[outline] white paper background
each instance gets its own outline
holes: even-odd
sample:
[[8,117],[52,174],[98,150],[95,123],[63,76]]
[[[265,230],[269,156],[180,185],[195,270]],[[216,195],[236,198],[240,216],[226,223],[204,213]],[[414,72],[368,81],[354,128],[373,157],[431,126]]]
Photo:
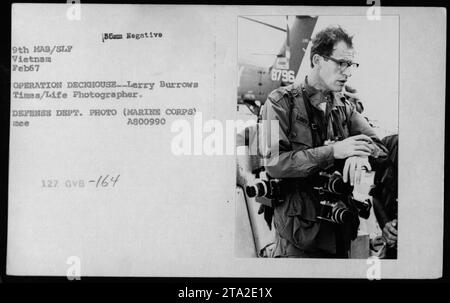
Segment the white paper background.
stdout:
[[[366,277],[367,260],[244,259],[234,258],[235,160],[233,156],[175,156],[170,153],[171,127],[128,127],[120,116],[111,119],[87,117],[33,119],[30,128],[11,127],[10,174],[7,272],[14,275],[66,275],[68,256],[80,256],[82,276],[169,276],[324,277]],[[54,57],[54,63],[43,65],[41,73],[12,73],[12,81],[79,81],[83,80],[150,81],[198,81],[200,90],[153,90],[142,99],[106,101],[69,100],[63,101],[12,101],[11,108],[80,109],[134,107],[194,107],[203,113],[203,119],[234,119],[236,114],[237,58],[237,15],[365,15],[366,8],[151,6],[125,5],[82,5],[82,20],[77,22],[66,21],[66,5],[13,5],[12,45],[74,44],[71,55]],[[382,278],[428,278],[440,276],[442,269],[443,197],[445,46],[445,9],[383,8],[382,14],[400,15],[399,202],[399,260],[382,262]],[[107,173],[121,173],[121,178],[115,189],[41,189],[41,178],[84,179]],[[159,40],[117,41],[100,42],[101,32],[135,32],[148,31],[163,32],[164,38]]]

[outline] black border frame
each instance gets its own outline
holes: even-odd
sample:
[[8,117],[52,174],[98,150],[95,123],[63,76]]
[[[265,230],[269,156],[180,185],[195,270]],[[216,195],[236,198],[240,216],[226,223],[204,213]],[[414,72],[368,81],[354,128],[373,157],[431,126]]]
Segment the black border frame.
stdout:
[[[368,285],[384,286],[396,282],[408,282],[413,289],[419,282],[431,285],[446,283],[450,282],[449,271],[449,260],[445,257],[450,255],[449,246],[449,217],[450,207],[445,205],[448,201],[448,161],[445,159],[444,170],[444,218],[443,277],[435,280],[384,280],[371,282],[367,280],[349,279],[315,279],[293,278],[193,278],[189,277],[177,278],[169,278],[153,277],[137,278],[119,277],[115,278],[95,277],[83,277],[78,281],[70,281],[63,277],[41,276],[6,276],[6,255],[7,233],[9,141],[10,119],[10,74],[11,24],[11,3],[28,3],[32,1],[13,1],[2,1],[2,18],[3,24],[0,71],[1,79],[1,95],[0,126],[4,136],[0,148],[0,154],[6,169],[1,170],[0,183],[0,283],[46,283],[50,282],[80,284],[92,283],[143,282],[152,284],[152,298],[157,293],[172,298],[176,301],[177,290],[185,287],[198,288],[209,288],[220,289],[224,287],[272,287],[274,298],[268,300],[271,302],[280,298],[298,297],[298,283],[306,283],[305,288],[312,286],[323,286],[323,283],[332,290],[338,290],[344,287],[343,283],[350,282],[357,288],[364,288]],[[285,0],[278,2],[265,0],[251,3],[246,1],[204,1],[171,2],[163,1],[122,1],[128,4],[184,4],[201,5],[205,4],[226,5],[284,5],[321,6],[368,6],[364,0],[356,1],[341,0],[317,1],[308,0],[302,1]],[[446,1],[411,1],[397,0],[391,1],[381,0],[381,6],[392,7],[418,6],[423,7],[446,7]],[[113,1],[81,1],[81,3],[116,3]],[[449,136],[447,131],[445,137],[445,150],[447,155]],[[65,1],[56,1],[52,0],[44,3],[65,3]],[[403,287],[396,287],[394,291],[398,291]],[[446,127],[449,119],[446,117]],[[265,302],[264,298],[258,302]],[[448,114],[448,105],[445,113]]]

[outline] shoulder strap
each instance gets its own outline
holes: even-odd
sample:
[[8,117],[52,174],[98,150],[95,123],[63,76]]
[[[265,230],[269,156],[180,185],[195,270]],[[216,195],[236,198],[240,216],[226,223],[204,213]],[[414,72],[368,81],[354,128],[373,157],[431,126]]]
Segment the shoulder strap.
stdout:
[[312,136],[313,146],[316,147],[320,145],[318,141],[317,143],[317,138],[321,136],[319,135],[318,131],[318,127],[313,121],[313,117],[311,105],[309,101],[309,98],[307,97],[305,89],[304,90],[303,85],[301,88],[303,101],[306,111],[308,117],[309,125],[311,130]]
[[292,131],[292,128],[294,121],[295,118],[293,114],[294,105],[294,96],[291,89],[292,87],[292,85],[290,85],[284,89],[286,91],[288,96],[289,112],[289,124],[287,132],[289,138]]
[[[317,138],[318,136],[318,127],[313,121],[312,116],[313,118],[311,106],[306,95],[306,93],[303,88],[303,86],[300,87],[302,96],[302,100],[306,113],[308,121],[307,121],[311,131],[312,139],[314,147],[318,146]],[[296,89],[291,87],[286,91],[288,92],[290,108],[289,119],[290,122],[288,134],[289,138],[292,131],[292,128],[295,122],[296,117],[294,117],[293,113],[293,109],[295,104],[294,101],[296,97],[300,92]]]

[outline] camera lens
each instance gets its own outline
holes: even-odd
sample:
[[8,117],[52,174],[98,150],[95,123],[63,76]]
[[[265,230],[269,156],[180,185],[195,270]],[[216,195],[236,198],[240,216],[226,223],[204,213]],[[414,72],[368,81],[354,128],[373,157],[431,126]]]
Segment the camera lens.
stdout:
[[246,189],[247,196],[251,198],[258,197],[266,196],[267,194],[267,186],[265,182],[260,180],[255,185],[247,186]]
[[331,220],[333,221],[340,224],[349,222],[352,218],[352,215],[350,211],[345,208],[339,207],[332,209]]
[[338,194],[346,195],[352,193],[353,189],[353,187],[348,183],[343,182],[343,181],[342,177],[336,176],[331,178],[330,178],[328,186],[329,191],[333,193]]
[[256,197],[257,193],[257,189],[256,186],[246,186],[246,190],[247,196],[251,198]]

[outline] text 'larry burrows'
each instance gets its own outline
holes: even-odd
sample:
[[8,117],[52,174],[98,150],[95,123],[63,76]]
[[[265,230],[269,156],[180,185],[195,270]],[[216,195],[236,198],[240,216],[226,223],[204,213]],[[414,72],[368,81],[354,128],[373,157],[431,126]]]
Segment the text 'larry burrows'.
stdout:
[[[62,89],[66,88],[70,89],[74,88],[83,89],[91,88],[89,89],[100,88],[132,88],[153,90],[155,86],[155,82],[137,82],[126,80],[125,83],[118,83],[115,81],[111,81],[95,80],[93,81],[67,81],[65,86],[62,81],[56,82],[47,82],[43,81],[39,82],[13,82],[11,86],[15,89]],[[167,81],[159,80],[159,87],[164,88],[199,88],[199,83],[195,81],[189,81],[179,82]]]
[[142,33],[128,33],[124,34],[108,33],[102,33],[102,42],[104,42],[107,40],[112,40],[131,39],[135,40],[146,39],[156,39],[163,38],[163,34],[162,33],[154,32],[144,32]]

